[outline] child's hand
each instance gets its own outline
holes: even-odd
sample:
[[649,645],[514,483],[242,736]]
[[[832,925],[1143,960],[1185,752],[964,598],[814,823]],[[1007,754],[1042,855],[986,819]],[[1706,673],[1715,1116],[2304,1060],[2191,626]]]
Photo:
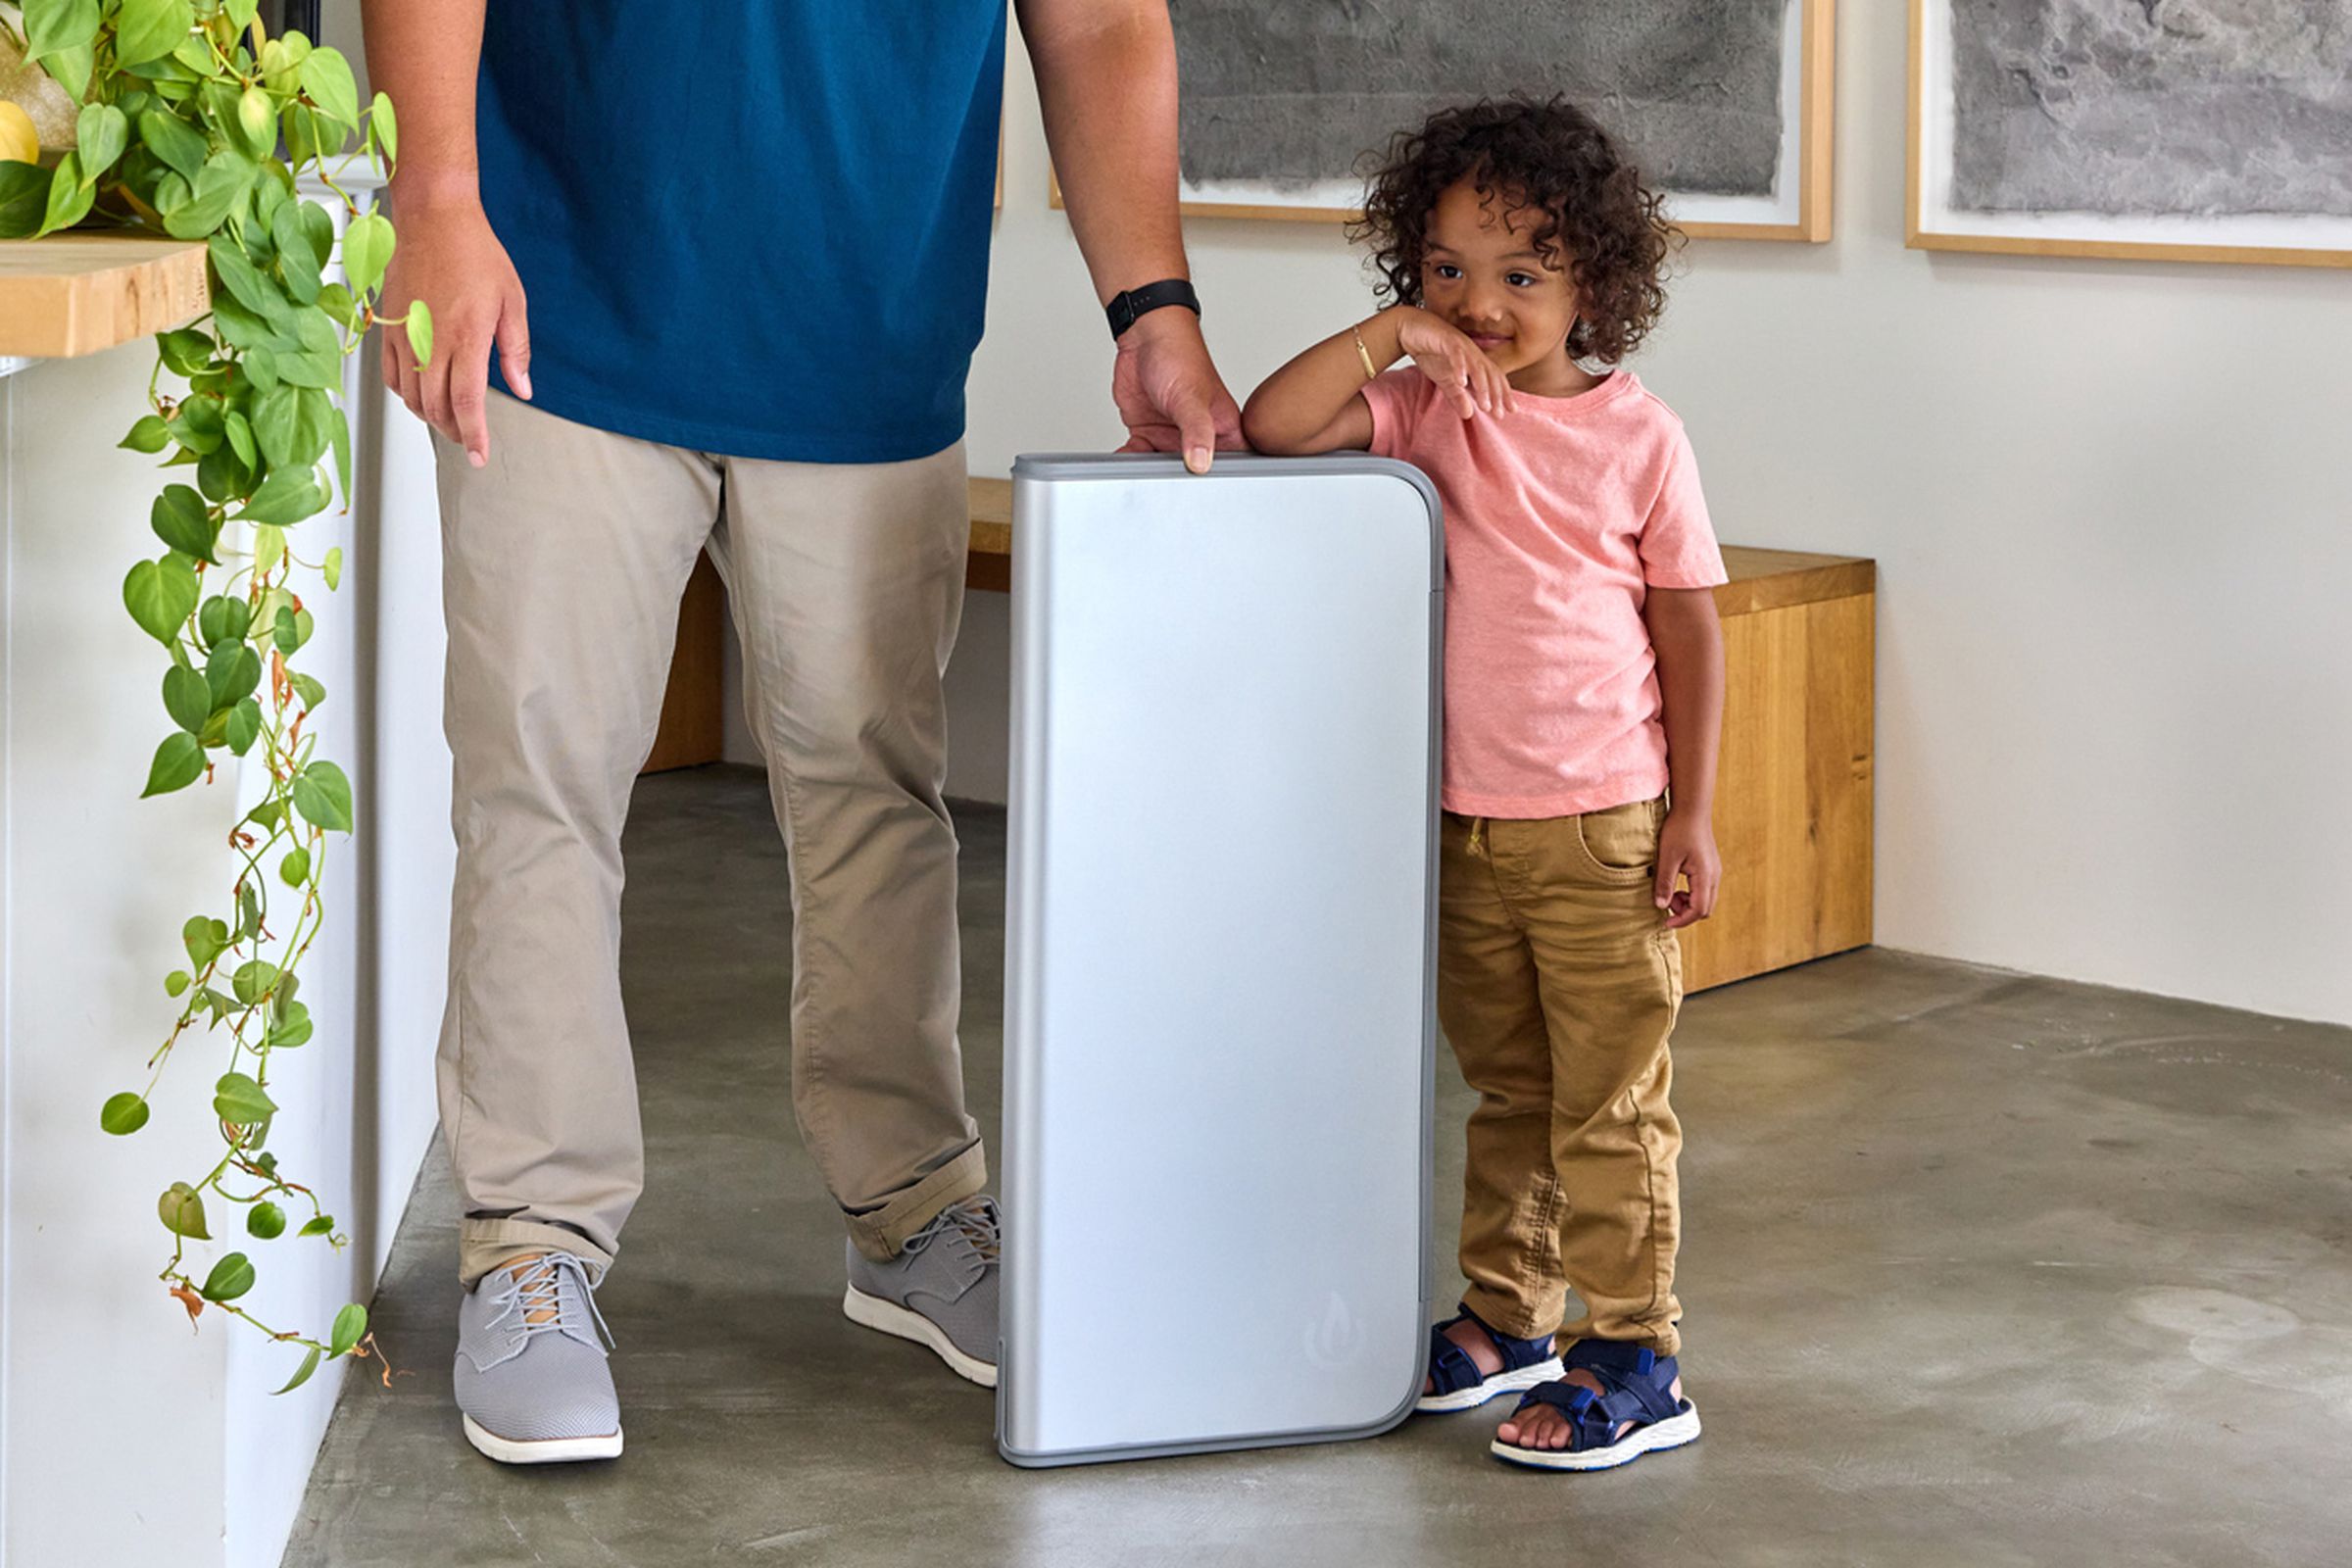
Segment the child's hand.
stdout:
[[[1722,867],[1709,816],[1670,810],[1661,829],[1654,893],[1655,905],[1667,914],[1666,929],[1680,929],[1712,915],[1721,881]],[[1687,875],[1690,887],[1678,891],[1678,879]]]
[[1442,396],[1465,420],[1480,411],[1508,413],[1512,408],[1510,386],[1505,374],[1466,334],[1426,310],[1415,307],[1396,306],[1398,347],[1440,390]]

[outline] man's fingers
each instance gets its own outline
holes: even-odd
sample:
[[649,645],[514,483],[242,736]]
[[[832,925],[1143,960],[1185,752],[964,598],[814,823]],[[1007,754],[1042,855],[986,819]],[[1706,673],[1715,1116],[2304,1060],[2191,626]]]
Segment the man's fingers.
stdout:
[[1229,392],[1220,385],[1212,404],[1214,422],[1216,449],[1222,451],[1248,451],[1248,443],[1242,429],[1241,409]]
[[496,342],[502,377],[517,398],[528,401],[532,395],[529,374],[530,351],[526,300],[519,290],[503,308],[496,329]]
[[1211,466],[1216,438],[1215,422],[1206,400],[1198,390],[1189,388],[1179,392],[1176,407],[1172,412],[1180,433],[1180,446],[1187,468],[1196,473],[1205,473]]
[[420,370],[420,394],[427,422],[444,437],[454,442],[461,441],[451,407],[451,377],[456,349],[455,344],[442,347]]
[[[419,418],[423,418],[421,375],[405,342],[392,343],[392,358],[398,373],[397,389],[403,402],[413,415]],[[387,337],[395,335],[387,328]]]
[[451,359],[449,387],[452,423],[474,467],[486,465],[489,445],[485,409],[490,338],[484,337],[470,340]]
[[1688,893],[1677,893],[1670,906],[1664,929],[1678,930],[1695,923],[1702,916],[1693,905]]

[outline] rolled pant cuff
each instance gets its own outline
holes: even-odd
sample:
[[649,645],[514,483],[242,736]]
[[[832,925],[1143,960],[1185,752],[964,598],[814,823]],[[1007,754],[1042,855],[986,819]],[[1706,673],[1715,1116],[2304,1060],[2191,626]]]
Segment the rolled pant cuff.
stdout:
[[861,1253],[878,1262],[895,1257],[906,1242],[949,1205],[981,1192],[988,1181],[985,1149],[977,1140],[961,1153],[878,1208],[860,1212],[844,1212],[851,1238]]
[[1523,1303],[1473,1284],[1464,1293],[1460,1302],[1478,1319],[1495,1332],[1510,1338],[1526,1340],[1538,1339],[1556,1332],[1559,1326],[1556,1316],[1547,1321],[1531,1315]]
[[461,1228],[461,1284],[469,1291],[482,1276],[517,1254],[541,1251],[567,1251],[579,1257],[589,1265],[592,1286],[600,1284],[615,1253],[595,1246],[577,1231],[549,1223],[510,1217],[464,1219]]

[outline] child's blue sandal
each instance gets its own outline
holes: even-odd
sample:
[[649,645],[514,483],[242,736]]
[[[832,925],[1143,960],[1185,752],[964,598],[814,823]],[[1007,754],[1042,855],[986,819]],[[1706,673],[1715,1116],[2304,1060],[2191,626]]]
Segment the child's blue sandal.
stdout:
[[[1504,1394],[1525,1391],[1559,1376],[1563,1368],[1551,1335],[1524,1340],[1501,1336],[1464,1306],[1455,1317],[1433,1327],[1429,1364],[1431,1392],[1420,1396],[1415,1407],[1419,1413],[1449,1413],[1473,1408]],[[1503,1369],[1492,1375],[1482,1374],[1466,1350],[1446,1334],[1446,1329],[1465,1320],[1476,1326],[1494,1346],[1503,1362]]]
[[[1693,1404],[1671,1393],[1678,1374],[1676,1357],[1658,1357],[1649,1348],[1588,1339],[1577,1342],[1563,1358],[1566,1368],[1585,1370],[1603,1386],[1603,1394],[1562,1381],[1547,1382],[1529,1391],[1513,1413],[1544,1403],[1564,1412],[1571,1425],[1568,1446],[1557,1449],[1531,1447],[1495,1439],[1490,1451],[1506,1462],[1534,1468],[1578,1471],[1604,1469],[1626,1464],[1647,1452],[1682,1446],[1697,1439],[1701,1429]],[[1618,1437],[1620,1424],[1635,1423]]]

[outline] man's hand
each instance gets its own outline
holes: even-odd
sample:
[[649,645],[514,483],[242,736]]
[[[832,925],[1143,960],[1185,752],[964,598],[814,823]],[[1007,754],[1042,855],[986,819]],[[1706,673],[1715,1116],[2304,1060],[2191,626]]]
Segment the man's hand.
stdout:
[[383,380],[415,412],[448,439],[463,445],[477,468],[488,460],[489,438],[484,412],[490,351],[495,343],[506,382],[519,398],[530,398],[528,334],[524,293],[514,268],[473,195],[407,201],[395,193],[398,242],[383,290],[383,314],[401,316],[414,298],[422,298],[433,315],[434,336],[432,363],[419,369],[403,332],[382,333]]
[[[1667,913],[1666,929],[1681,929],[1708,917],[1713,912],[1722,877],[1722,863],[1708,817],[1671,809],[1662,827],[1653,894],[1657,906]],[[1690,889],[1678,890],[1677,881],[1687,875]]]
[[1244,450],[1239,407],[1213,366],[1196,317],[1187,309],[1170,305],[1141,316],[1118,340],[1111,391],[1115,406],[1131,436],[1119,451],[1182,452],[1187,468],[1199,474],[1208,470],[1213,450]]

